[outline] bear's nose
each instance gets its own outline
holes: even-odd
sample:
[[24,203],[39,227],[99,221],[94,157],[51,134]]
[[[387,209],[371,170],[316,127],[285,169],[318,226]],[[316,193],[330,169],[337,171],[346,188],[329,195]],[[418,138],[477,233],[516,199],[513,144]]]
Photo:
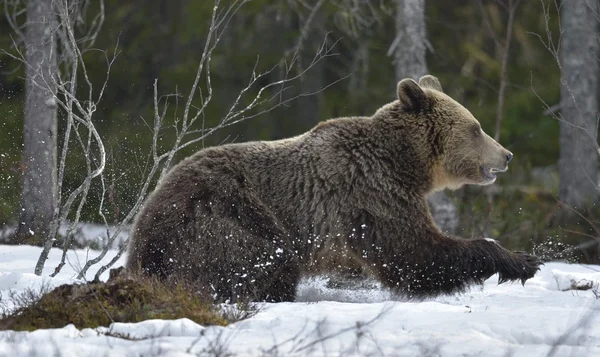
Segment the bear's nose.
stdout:
[[510,152],[507,152],[506,156],[507,162],[508,163],[512,160],[513,156],[514,155]]

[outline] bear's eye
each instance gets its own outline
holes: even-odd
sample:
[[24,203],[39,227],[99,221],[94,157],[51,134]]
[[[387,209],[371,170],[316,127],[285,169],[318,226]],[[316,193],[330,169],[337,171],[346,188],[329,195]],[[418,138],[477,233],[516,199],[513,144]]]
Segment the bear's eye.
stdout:
[[479,137],[481,134],[481,130],[478,126],[474,126],[472,130],[474,138],[475,137]]

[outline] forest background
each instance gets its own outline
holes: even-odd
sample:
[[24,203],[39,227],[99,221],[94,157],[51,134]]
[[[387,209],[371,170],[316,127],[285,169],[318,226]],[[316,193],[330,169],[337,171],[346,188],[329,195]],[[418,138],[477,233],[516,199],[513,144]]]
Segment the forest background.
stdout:
[[[445,194],[456,208],[457,222],[447,229],[465,237],[493,237],[511,249],[530,250],[549,259],[563,258],[594,263],[600,262],[600,233],[597,171],[594,189],[584,194],[587,201],[565,204],[564,181],[583,172],[561,159],[561,150],[591,137],[597,148],[598,57],[575,64],[596,87],[583,93],[568,88],[561,50],[586,43],[581,38],[564,36],[565,14],[559,1],[412,0],[343,0],[293,1],[254,0],[240,2],[243,6],[233,12],[210,57],[211,101],[204,109],[196,130],[217,126],[255,73],[264,73],[240,100],[242,106],[250,104],[260,87],[287,78],[293,78],[284,88],[270,86],[263,97],[270,99],[244,113],[245,120],[220,128],[196,143],[177,151],[173,163],[203,147],[252,140],[272,140],[298,135],[325,119],[343,116],[369,115],[384,104],[395,99],[396,82],[403,77],[397,62],[413,48],[402,48],[403,23],[414,18],[410,12],[399,13],[401,7],[413,1],[422,5],[425,32],[419,43],[423,45],[427,72],[439,77],[446,93],[466,106],[482,124],[484,130],[516,155],[508,172],[500,175],[496,184],[486,187],[468,187]],[[92,181],[79,217],[80,221],[119,223],[136,203],[140,184],[148,174],[153,139],[152,121],[155,116],[155,82],[161,102],[170,101],[164,112],[165,124],[156,144],[160,150],[176,140],[175,126],[192,86],[208,38],[215,2],[207,0],[107,0],[88,2],[79,19],[82,25],[93,23],[101,11],[103,23],[94,39],[93,47],[82,53],[91,85],[99,90],[107,78],[107,59],[114,59],[104,93],[93,115],[94,126],[102,138],[107,158],[102,181]],[[21,208],[24,165],[24,114],[26,102],[26,65],[18,57],[20,42],[14,25],[26,17],[24,2],[4,0],[0,22],[0,106],[0,226],[7,227],[18,225]],[[589,103],[595,125],[568,140],[561,139],[561,127],[570,120],[565,110],[566,93],[577,93],[576,102]],[[65,197],[76,190],[89,172],[81,147],[73,144],[68,152],[61,194]],[[588,23],[595,46],[583,50],[598,52],[598,3],[587,2],[591,19]],[[58,106],[57,137],[62,138],[67,126],[67,112]],[[597,164],[600,153],[591,151],[579,159]],[[99,214],[98,205],[102,200],[105,218]],[[203,101],[197,96],[194,103],[201,108]],[[568,221],[561,212],[570,212]]]

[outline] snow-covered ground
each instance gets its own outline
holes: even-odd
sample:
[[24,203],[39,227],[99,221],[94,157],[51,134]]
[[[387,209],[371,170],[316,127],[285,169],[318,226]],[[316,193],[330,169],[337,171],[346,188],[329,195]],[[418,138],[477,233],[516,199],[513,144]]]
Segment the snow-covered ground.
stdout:
[[[600,303],[591,290],[572,290],[573,283],[583,288],[600,283],[600,266],[571,265],[562,263],[547,263],[537,275],[523,286],[517,283],[497,285],[497,276],[490,278],[483,288],[474,288],[464,295],[439,298],[423,302],[405,302],[396,300],[383,289],[344,291],[327,289],[323,280],[304,281],[297,294],[302,301],[293,303],[263,304],[255,316],[226,327],[204,327],[185,319],[171,321],[153,320],[135,324],[116,323],[106,327],[79,330],[70,325],[60,329],[26,332],[0,331],[0,356],[298,356],[574,356],[600,356]],[[42,278],[32,274],[40,249],[36,247],[0,245],[0,291],[5,298],[10,290],[20,291],[28,287],[35,287],[45,282],[54,286],[72,282],[78,267],[82,266],[87,256],[93,258],[97,253],[83,250],[69,252],[69,262],[55,279],[47,277],[60,260],[60,250],[52,250]],[[128,336],[129,339],[107,336],[106,331],[113,335]],[[104,260],[112,259],[113,251]]]
[[[81,222],[72,227],[70,222],[63,222],[59,227],[58,234],[62,237],[67,234],[68,229],[72,229],[71,233],[75,241],[81,246],[91,246],[104,247],[108,245],[109,238],[116,232],[117,228],[113,226],[107,226],[103,224],[99,224],[86,222]],[[131,226],[129,225],[123,225],[121,230],[110,246],[112,248],[117,249],[128,237]],[[15,231],[14,227],[7,226],[0,229],[0,242],[13,235]]]

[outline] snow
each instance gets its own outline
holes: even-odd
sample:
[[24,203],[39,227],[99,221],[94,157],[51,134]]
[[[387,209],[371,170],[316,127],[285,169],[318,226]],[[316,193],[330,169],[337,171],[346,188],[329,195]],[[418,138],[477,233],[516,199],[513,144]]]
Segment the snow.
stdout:
[[[103,327],[79,330],[72,325],[57,329],[38,330],[33,332],[0,331],[0,356],[225,356],[229,353],[234,356],[505,356],[571,356],[600,356],[600,300],[595,298],[593,288],[600,283],[600,266],[571,264],[552,262],[543,266],[541,271],[523,286],[518,283],[497,285],[497,276],[488,279],[482,287],[476,287],[461,295],[441,297],[420,302],[402,301],[380,287],[345,290],[327,288],[325,278],[306,279],[299,288],[297,303],[259,304],[256,315],[226,327],[201,326],[188,319],[169,320],[150,320],[138,323],[116,323]],[[73,282],[86,257],[94,258],[99,252],[84,250],[69,251],[67,266],[54,278],[47,277],[60,260],[61,250],[52,250],[42,278],[32,273],[40,251],[40,247],[0,245],[0,291],[5,298],[11,291],[19,291],[44,284],[52,286]],[[116,252],[111,250],[102,262],[108,262]],[[88,274],[91,278],[95,272],[93,267]],[[116,265],[123,265],[124,257]],[[109,278],[106,271],[102,278]]]
[[[116,228],[112,226],[107,227],[106,225],[86,222],[80,222],[73,229],[72,234],[75,241],[82,246],[93,246],[102,247],[106,246],[110,237],[116,232]],[[120,232],[112,243],[110,247],[116,249],[127,239],[131,225],[124,225],[122,231]],[[14,227],[7,226],[0,229],[0,242],[5,239],[6,239],[16,232]],[[70,227],[70,222],[63,222],[59,227],[59,236],[64,237]],[[36,233],[30,230],[30,234],[34,235]]]

